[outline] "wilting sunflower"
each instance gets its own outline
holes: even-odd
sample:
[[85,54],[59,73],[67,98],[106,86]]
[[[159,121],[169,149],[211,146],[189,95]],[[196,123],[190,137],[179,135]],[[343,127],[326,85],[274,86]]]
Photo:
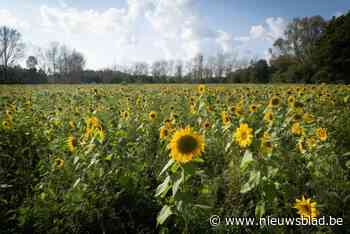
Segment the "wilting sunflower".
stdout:
[[155,111],[151,111],[148,116],[151,121],[152,119],[152,121],[156,119],[156,112]]
[[296,202],[294,204],[293,208],[297,209],[298,211],[297,213],[304,219],[312,219],[316,217],[318,212],[316,207],[317,203],[316,202],[312,202],[310,198],[306,199],[305,198],[303,195],[301,200],[297,199],[296,198]]
[[57,159],[55,159],[55,166],[58,168],[62,168],[64,165],[64,160],[59,158]]
[[242,123],[241,123],[239,127],[239,129],[238,127],[233,135],[235,141],[239,144],[241,148],[244,148],[248,146],[252,143],[253,139],[253,133],[252,135],[253,129],[249,128],[248,124]]
[[304,133],[304,129],[301,127],[299,122],[297,122],[293,124],[291,130],[291,131],[294,135],[298,135],[299,136],[303,134]]
[[69,136],[67,139],[66,143],[68,148],[70,152],[74,152],[77,146],[77,141],[75,137],[73,136]]
[[165,139],[169,134],[169,129],[168,129],[164,126],[160,128],[160,133],[159,131],[160,137],[160,139]]
[[199,85],[197,88],[198,92],[201,94],[203,94],[205,92],[206,86],[204,85]]
[[317,128],[316,131],[316,133],[318,137],[321,141],[326,141],[328,136],[327,134],[327,130],[324,128]]
[[205,146],[204,137],[201,135],[195,132],[189,127],[176,131],[167,147],[171,150],[170,154],[172,158],[176,161],[180,163],[186,163],[190,161],[195,157],[197,157],[201,155],[204,150]]

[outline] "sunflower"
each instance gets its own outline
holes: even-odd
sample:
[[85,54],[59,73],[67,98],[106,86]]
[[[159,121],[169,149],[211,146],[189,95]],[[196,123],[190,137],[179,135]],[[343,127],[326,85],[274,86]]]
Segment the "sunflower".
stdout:
[[311,150],[315,148],[317,144],[317,139],[316,141],[315,137],[311,137],[307,139],[307,144],[309,149]]
[[11,121],[7,120],[5,120],[2,122],[2,126],[6,129],[10,129],[12,125]]
[[69,126],[72,130],[73,129],[75,128],[75,124],[74,121],[69,121]]
[[268,123],[272,122],[273,120],[273,113],[270,111],[269,111],[265,113],[264,117],[264,121]]
[[243,115],[244,113],[241,106],[242,105],[238,105],[235,109],[235,113],[237,117],[239,117]]
[[303,134],[304,133],[304,129],[301,127],[299,122],[297,122],[293,124],[291,130],[291,131],[294,135],[298,135],[299,136]]
[[209,121],[207,119],[203,124],[203,128],[205,129],[209,129],[211,126]]
[[327,130],[324,128],[317,128],[316,131],[316,133],[318,137],[321,141],[326,141],[328,136],[327,134]]
[[255,113],[257,110],[257,105],[253,104],[252,105],[251,104],[249,108],[252,113]]
[[314,116],[309,113],[305,113],[303,116],[303,121],[304,119],[305,123],[310,124],[314,122]]
[[164,124],[166,128],[171,129],[172,127],[172,123],[171,119],[167,118],[169,119],[165,119],[164,122]]
[[253,133],[252,135],[253,129],[249,128],[248,124],[242,123],[241,123],[239,127],[239,129],[238,127],[233,135],[235,141],[239,144],[241,148],[244,148],[248,146],[252,143],[253,137]]
[[57,159],[55,159],[55,166],[58,168],[62,168],[64,165],[64,160],[59,158]]
[[295,97],[293,96],[289,96],[288,99],[288,104],[293,107],[295,102]]
[[71,136],[68,137],[66,143],[68,148],[70,152],[74,152],[77,146],[77,141],[75,137],[71,135]]
[[128,111],[123,111],[121,114],[124,119],[128,119],[129,117],[129,115]]
[[149,119],[153,121],[154,120],[156,119],[156,112],[155,111],[151,111],[148,115]]
[[297,146],[298,150],[299,148],[300,153],[304,154],[306,151],[306,143],[304,138],[302,138],[298,141]]
[[223,111],[221,114],[221,117],[224,125],[226,125],[230,123],[230,118],[227,112]]
[[159,131],[160,137],[160,139],[165,139],[169,134],[169,130],[164,126],[160,128],[160,133]]
[[269,104],[269,106],[274,107],[276,107],[280,105],[281,101],[281,100],[278,96],[274,96],[270,99]]
[[310,198],[306,199],[305,198],[303,195],[301,200],[297,199],[296,198],[296,202],[294,204],[293,208],[297,209],[298,211],[297,213],[304,219],[312,219],[316,217],[318,212],[316,207],[317,203],[316,202],[312,202]]
[[271,154],[273,149],[273,145],[271,141],[271,135],[266,132],[264,132],[263,136],[261,138],[261,148],[263,153],[267,154]]
[[100,127],[100,122],[97,117],[93,116],[91,118],[90,116],[87,120],[86,118],[86,124],[88,128],[96,128]]
[[203,136],[195,132],[189,127],[176,131],[167,147],[171,150],[170,154],[172,158],[176,161],[180,163],[186,163],[190,161],[195,157],[200,156],[204,151],[205,145]]
[[199,85],[197,88],[198,92],[201,94],[203,94],[205,92],[206,86],[204,85]]

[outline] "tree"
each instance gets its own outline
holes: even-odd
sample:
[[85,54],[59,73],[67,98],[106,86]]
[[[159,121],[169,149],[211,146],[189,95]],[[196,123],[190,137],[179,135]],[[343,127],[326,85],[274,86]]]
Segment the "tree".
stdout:
[[17,60],[23,56],[24,45],[21,39],[21,34],[15,29],[10,28],[6,26],[2,26],[1,28],[0,26],[0,52],[1,64],[3,65],[4,71],[5,81],[7,78],[7,71],[8,67],[14,64]]
[[29,56],[26,61],[26,65],[28,69],[35,69],[38,64],[38,61],[36,57],[34,56]]
[[317,74],[314,75],[318,77],[317,79],[327,79],[331,78],[332,80],[337,82],[341,81],[345,82],[350,83],[350,10],[347,14],[336,18],[335,17],[331,20],[326,28],[324,35],[323,34],[316,46],[314,59],[319,67]]
[[288,24],[284,34],[284,38],[279,38],[274,42],[273,47],[275,47],[269,51],[274,57],[283,56],[291,56],[296,58],[298,62],[304,64],[309,62],[312,56],[316,43],[321,36],[325,29],[327,22],[320,16],[311,16],[313,17],[296,18],[290,23]]
[[51,42],[48,49],[46,51],[44,56],[47,64],[48,69],[48,73],[54,74],[58,72],[59,66],[59,52],[60,44],[57,42]]

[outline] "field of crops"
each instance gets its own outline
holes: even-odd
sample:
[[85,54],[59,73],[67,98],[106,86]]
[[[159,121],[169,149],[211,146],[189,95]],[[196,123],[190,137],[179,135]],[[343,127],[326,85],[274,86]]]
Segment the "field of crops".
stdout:
[[[350,228],[350,85],[314,85],[138,85],[24,86],[0,86],[0,233],[233,233],[347,233]],[[342,219],[342,225],[315,226],[259,225],[226,225],[225,217],[269,217],[317,218],[330,216]],[[213,215],[221,220],[212,222]]]

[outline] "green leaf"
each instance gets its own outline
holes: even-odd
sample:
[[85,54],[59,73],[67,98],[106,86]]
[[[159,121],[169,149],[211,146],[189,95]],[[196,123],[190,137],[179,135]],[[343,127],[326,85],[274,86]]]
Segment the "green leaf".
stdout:
[[173,184],[172,190],[173,194],[172,196],[174,197],[176,194],[181,184],[184,180],[184,170],[182,170],[180,178]]
[[170,188],[171,187],[170,183],[171,179],[170,176],[167,176],[163,182],[162,184],[161,184],[157,187],[155,196],[163,195],[164,196]]
[[252,153],[248,150],[246,150],[240,165],[241,172],[244,172],[245,170],[249,165],[250,164],[254,161],[253,156],[252,158]]
[[159,175],[160,176],[171,166],[172,166],[175,161],[176,160],[170,159],[166,165],[164,166]]
[[258,202],[255,209],[255,216],[259,218],[261,218],[265,213],[265,201],[262,200]]
[[241,193],[246,193],[253,189],[254,188],[259,185],[261,177],[261,175],[260,171],[254,171],[256,170],[252,171],[251,170],[250,177],[247,183],[244,184],[241,188]]
[[157,218],[157,226],[160,225],[162,225],[166,220],[169,216],[173,214],[171,210],[171,207],[167,206],[169,205],[164,205],[160,212],[158,213]]
[[82,178],[78,178],[73,185],[73,189],[78,185],[81,179]]

